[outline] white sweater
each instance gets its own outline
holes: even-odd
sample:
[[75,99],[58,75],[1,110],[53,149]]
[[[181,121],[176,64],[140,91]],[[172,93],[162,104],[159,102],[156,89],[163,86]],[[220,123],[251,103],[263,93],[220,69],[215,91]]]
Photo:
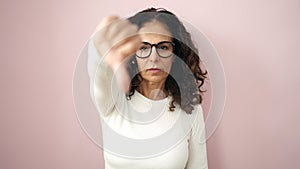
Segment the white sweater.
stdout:
[[105,166],[106,169],[208,169],[205,136],[205,132],[203,116],[201,105],[195,106],[192,115],[185,113],[177,104],[174,112],[168,110],[171,96],[161,100],[151,100],[136,91],[130,100],[126,99],[125,94],[119,90],[115,82],[113,73],[109,66],[102,61],[91,39],[88,48],[88,69],[91,85],[91,96],[102,118],[102,129]]

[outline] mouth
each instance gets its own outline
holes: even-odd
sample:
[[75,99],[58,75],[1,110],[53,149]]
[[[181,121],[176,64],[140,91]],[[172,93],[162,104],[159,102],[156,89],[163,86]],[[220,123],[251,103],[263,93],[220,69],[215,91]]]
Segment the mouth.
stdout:
[[151,68],[146,70],[149,72],[154,73],[158,73],[162,71],[161,69],[157,68]]

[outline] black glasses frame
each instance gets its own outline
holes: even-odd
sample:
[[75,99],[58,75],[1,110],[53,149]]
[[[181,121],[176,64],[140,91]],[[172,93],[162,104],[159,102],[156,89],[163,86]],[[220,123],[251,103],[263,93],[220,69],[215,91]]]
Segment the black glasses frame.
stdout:
[[167,58],[173,55],[173,53],[172,53],[168,56],[161,56],[157,50],[157,46],[162,44],[165,43],[170,43],[173,47],[173,51],[175,47],[175,43],[170,41],[162,41],[156,44],[152,44],[147,42],[143,42],[143,44],[149,45],[151,46],[150,51],[150,52],[147,56],[143,57],[141,57],[136,54],[136,57],[143,59],[147,58],[151,55],[153,46],[154,46],[156,50],[156,54],[157,53],[159,57],[163,58]]

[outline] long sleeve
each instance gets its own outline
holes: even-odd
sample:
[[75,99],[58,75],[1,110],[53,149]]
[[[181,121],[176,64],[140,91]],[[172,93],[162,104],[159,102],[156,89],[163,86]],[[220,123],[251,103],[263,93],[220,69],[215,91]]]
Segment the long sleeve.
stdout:
[[91,38],[88,43],[88,72],[90,80],[90,94],[93,101],[101,115],[106,115],[110,113],[113,109],[116,101],[115,98],[119,98],[122,93],[118,87],[116,85],[114,77],[114,74],[111,68],[103,61],[103,57],[99,56],[98,52],[93,42],[93,38]]
[[199,105],[200,106],[195,106],[195,108],[194,113],[198,113],[196,115],[195,123],[193,125],[190,138],[189,141],[189,156],[188,161],[186,167],[186,169],[208,169],[207,158],[206,143],[205,132],[205,128],[203,116],[203,112],[201,106]]

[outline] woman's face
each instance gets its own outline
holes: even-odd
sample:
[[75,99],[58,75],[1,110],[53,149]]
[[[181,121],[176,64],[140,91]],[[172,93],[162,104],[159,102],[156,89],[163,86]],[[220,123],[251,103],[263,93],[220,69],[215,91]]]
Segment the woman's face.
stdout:
[[[138,68],[139,71],[142,78],[148,82],[159,83],[163,82],[164,83],[171,69],[172,63],[174,59],[174,55],[173,54],[169,57],[165,58],[160,57],[157,52],[157,48],[153,46],[152,51],[149,57],[145,58],[142,58],[136,57]],[[141,39],[143,43],[156,44],[157,44],[164,41],[168,42],[172,42],[171,34],[168,29],[164,25],[157,21],[150,21],[152,22],[145,23],[143,27],[138,31],[141,35]],[[162,46],[161,45],[160,50],[164,50],[169,48],[171,46]],[[143,48],[143,44],[141,44],[141,48]]]

